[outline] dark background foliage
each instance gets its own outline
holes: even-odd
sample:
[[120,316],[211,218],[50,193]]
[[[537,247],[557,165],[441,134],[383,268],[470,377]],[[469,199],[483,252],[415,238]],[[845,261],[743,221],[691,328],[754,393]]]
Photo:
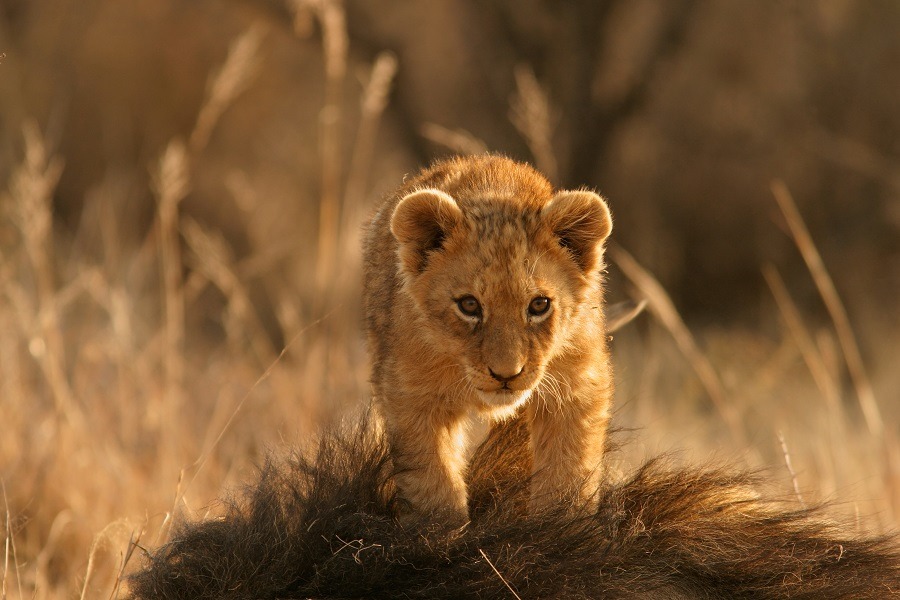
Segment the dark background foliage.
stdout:
[[[897,165],[900,135],[900,37],[900,8],[894,1],[649,1],[429,0],[423,1],[351,0],[346,3],[350,60],[343,83],[344,118],[352,121],[364,74],[377,53],[388,49],[397,56],[398,70],[377,144],[376,165],[362,203],[368,207],[405,174],[450,151],[427,136],[428,124],[469,132],[491,150],[539,163],[560,186],[594,186],[609,197],[616,217],[616,239],[661,278],[686,312],[699,319],[755,311],[763,298],[759,264],[776,260],[798,274],[803,268],[783,230],[768,187],[773,179],[783,178],[795,196],[828,262],[847,291],[853,313],[891,308],[900,280],[900,169]],[[61,227],[73,230],[88,219],[80,212],[90,191],[112,177],[124,178],[136,187],[128,212],[136,234],[146,227],[153,203],[141,183],[169,138],[190,132],[210,71],[222,61],[228,42],[254,19],[269,26],[261,72],[248,91],[225,114],[200,162],[186,209],[214,222],[241,248],[242,219],[223,183],[223,172],[245,171],[264,209],[284,215],[276,238],[314,229],[317,211],[319,110],[324,100],[321,48],[314,23],[297,37],[287,5],[273,1],[154,0],[122,4],[98,0],[4,0],[0,33],[5,58],[2,72],[0,179],[5,179],[21,150],[18,123],[33,116],[51,136],[67,163],[55,200]],[[533,149],[510,117],[518,69],[530,70],[550,102],[549,159]]]

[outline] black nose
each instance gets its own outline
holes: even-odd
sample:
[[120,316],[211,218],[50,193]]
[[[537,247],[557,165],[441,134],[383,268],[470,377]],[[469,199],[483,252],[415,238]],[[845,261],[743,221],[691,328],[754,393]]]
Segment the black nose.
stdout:
[[495,372],[489,368],[489,372],[492,377],[499,382],[503,383],[507,383],[511,381],[520,375],[521,375],[524,370],[524,365],[517,373],[510,375],[502,375]]

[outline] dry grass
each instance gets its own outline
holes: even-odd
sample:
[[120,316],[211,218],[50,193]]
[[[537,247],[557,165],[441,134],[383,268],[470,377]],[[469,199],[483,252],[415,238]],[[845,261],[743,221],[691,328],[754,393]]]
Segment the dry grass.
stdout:
[[553,112],[547,92],[540,85],[532,69],[524,65],[519,65],[514,72],[517,92],[511,100],[510,120],[525,140],[534,158],[535,165],[552,183],[558,180],[558,166],[552,142],[558,119]]
[[[313,263],[325,301],[312,312],[300,306],[289,283],[272,292],[279,331],[267,329],[251,297],[252,276],[270,264],[266,247],[241,263],[221,234],[179,214],[180,203],[190,189],[194,165],[221,116],[250,83],[263,30],[253,29],[238,40],[212,84],[188,142],[173,140],[153,168],[158,211],[150,235],[135,248],[111,237],[104,242],[109,264],[73,257],[54,235],[50,200],[64,165],[33,123],[23,124],[24,155],[0,199],[0,481],[4,488],[2,598],[112,598],[123,592],[123,578],[145,549],[163,543],[179,514],[217,515],[215,499],[248,478],[266,448],[307,444],[320,424],[357,406],[367,396],[366,365],[353,297],[358,295],[359,267],[355,241],[379,121],[397,65],[390,54],[377,58],[366,90],[354,149],[340,147],[347,41],[339,2],[297,2],[298,24],[309,10],[323,30],[328,84],[322,119],[318,253],[295,258]],[[631,455],[681,447],[687,460],[709,460],[710,456],[772,468],[786,495],[838,501],[837,511],[860,515],[860,527],[883,531],[900,524],[900,451],[887,426],[899,417],[897,407],[878,406],[861,363],[851,368],[869,429],[849,415],[841,377],[772,269],[767,276],[788,329],[767,335],[726,328],[693,335],[660,285],[620,250],[613,257],[641,291],[657,319],[617,333],[615,348],[619,377],[619,424],[638,427]],[[551,169],[552,110],[531,72],[521,71],[514,115],[542,162]],[[484,148],[472,135],[431,125],[426,135],[451,147],[469,150]],[[224,299],[218,312],[205,317],[221,326],[223,338],[208,335],[196,315],[211,310],[203,295],[211,288]],[[848,321],[834,320],[844,352],[853,333]],[[121,200],[111,185],[93,201],[102,206]],[[252,194],[237,176],[231,182],[238,193]],[[542,116],[537,129],[526,127],[535,111]],[[701,400],[704,392],[714,401],[714,412]],[[885,332],[886,348],[896,339],[895,332]]]
[[785,184],[777,180],[772,186],[774,196],[786,220],[792,235],[806,263],[833,322],[835,330],[869,430],[874,436],[882,436],[884,425],[862,357],[846,311],[834,284]]
[[616,245],[611,245],[608,252],[612,259],[646,300],[650,311],[671,334],[679,348],[688,360],[704,387],[706,393],[732,434],[739,443],[743,444],[745,440],[735,412],[735,407],[728,402],[719,376],[710,362],[698,347],[694,337],[679,314],[671,299],[659,282],[634,259],[627,251]]
[[426,123],[421,128],[420,133],[426,138],[456,153],[463,154],[479,154],[489,151],[486,143],[475,136],[470,132],[460,129],[453,130],[434,123]]

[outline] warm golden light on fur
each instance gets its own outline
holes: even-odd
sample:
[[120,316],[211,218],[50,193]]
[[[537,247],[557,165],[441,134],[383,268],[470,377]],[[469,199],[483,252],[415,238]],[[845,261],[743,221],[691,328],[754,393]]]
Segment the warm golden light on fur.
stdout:
[[601,304],[603,244],[611,230],[611,216],[603,199],[591,191],[554,191],[548,181],[532,168],[501,157],[486,155],[442,161],[414,178],[385,201],[370,225],[366,240],[365,300],[375,396],[386,422],[401,498],[408,503],[410,516],[429,516],[455,524],[466,520],[467,494],[463,480],[465,418],[472,409],[494,420],[506,418],[523,406],[530,424],[534,457],[533,506],[568,497],[581,502],[590,498],[598,485],[612,383]]

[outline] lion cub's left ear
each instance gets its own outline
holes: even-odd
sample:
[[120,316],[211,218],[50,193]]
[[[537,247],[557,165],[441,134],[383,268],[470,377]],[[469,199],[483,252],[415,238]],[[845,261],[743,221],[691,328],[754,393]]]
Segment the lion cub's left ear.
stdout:
[[542,218],[558,238],[560,245],[569,250],[584,273],[597,268],[603,252],[602,245],[612,230],[612,218],[606,202],[597,194],[589,191],[578,191],[561,191],[556,194],[549,204],[544,207],[541,214]]

